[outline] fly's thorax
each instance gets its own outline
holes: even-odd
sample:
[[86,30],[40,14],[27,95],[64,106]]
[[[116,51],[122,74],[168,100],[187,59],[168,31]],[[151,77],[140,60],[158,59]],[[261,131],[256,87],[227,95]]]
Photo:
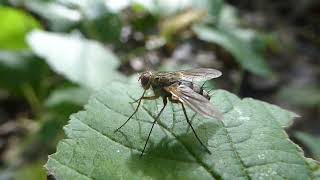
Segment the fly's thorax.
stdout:
[[171,85],[177,82],[177,81],[178,80],[169,73],[157,73],[153,75],[151,81],[151,87],[152,85],[153,89],[157,89],[166,87]]
[[171,74],[172,73],[165,73],[159,72],[161,73],[156,73],[152,75],[151,79],[150,84],[155,95],[158,95],[162,97],[169,97],[171,96],[170,92],[168,92],[163,88],[168,87],[176,83],[178,83],[177,82],[176,78],[172,77]]

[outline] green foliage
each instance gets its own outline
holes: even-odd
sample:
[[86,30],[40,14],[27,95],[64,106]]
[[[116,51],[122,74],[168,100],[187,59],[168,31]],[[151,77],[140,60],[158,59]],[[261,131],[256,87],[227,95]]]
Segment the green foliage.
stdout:
[[30,15],[20,10],[15,9],[11,8],[5,7],[0,6],[0,40],[0,49],[13,50],[26,49],[27,45],[25,41],[25,35],[31,30],[36,28],[40,28],[40,26],[39,22]]
[[296,132],[294,135],[297,139],[301,141],[311,152],[312,154],[315,159],[320,160],[320,137],[314,136],[311,135],[306,133],[300,132]]
[[202,40],[218,44],[231,53],[235,58],[241,65],[241,66],[247,70],[262,76],[271,76],[271,71],[260,54],[256,53],[248,43],[234,35],[233,33],[226,29],[220,28],[212,28],[204,26],[195,26],[194,29],[195,32],[201,40]]
[[27,166],[25,166],[18,171],[17,172],[13,172],[13,178],[19,180],[38,180],[45,179],[46,177],[46,175],[44,171],[42,166],[43,162],[42,161],[38,161],[38,162],[31,164]]
[[249,98],[241,99],[232,94],[222,90],[215,91],[211,101],[224,113],[223,123],[213,119],[206,119],[193,113],[192,111],[188,111],[189,116],[193,118],[193,125],[200,136],[212,152],[211,156],[207,154],[198,143],[187,124],[179,105],[169,103],[153,131],[147,150],[147,154],[139,158],[141,152],[153,120],[162,105],[161,100],[155,101],[146,101],[135,117],[117,133],[113,131],[122,124],[135,109],[129,102],[141,95],[142,91],[137,84],[130,85],[119,83],[112,83],[90,98],[89,104],[85,106],[85,110],[71,116],[70,124],[65,127],[65,131],[69,139],[61,141],[55,154],[50,156],[46,166],[50,173],[54,175],[59,179],[210,179],[214,178],[233,179],[239,178],[248,179],[313,179],[312,168],[307,164],[307,160],[299,147],[291,142],[283,129],[289,126],[297,115],[273,105]]
[[218,18],[216,21],[217,26],[231,29],[240,28],[240,23],[239,16],[237,16],[237,12],[235,8],[229,5],[225,4],[220,8],[219,20]]
[[320,88],[318,87],[313,87],[309,86],[301,87],[289,86],[281,89],[278,94],[278,97],[284,101],[291,104],[301,106],[313,106],[320,105]]
[[64,103],[70,103],[76,105],[82,106],[82,105],[86,104],[89,98],[91,91],[87,89],[76,87],[72,87],[66,88],[68,87],[62,87],[64,88],[57,89],[53,91],[47,99],[45,103],[46,106],[49,107],[56,107]]
[[124,80],[123,76],[115,70],[119,65],[119,62],[116,56],[108,49],[98,42],[81,38],[73,35],[51,33],[42,31],[34,31],[28,35],[28,42],[33,51],[39,56],[45,59],[48,64],[55,72],[64,76],[69,80],[82,86],[93,90],[101,88],[104,85],[111,80]]
[[198,37],[201,40],[216,44],[228,51],[243,68],[251,72],[261,76],[270,77],[271,75],[271,70],[263,57],[262,53],[257,51],[254,45],[254,40],[260,40],[260,46],[264,46],[266,42],[262,41],[263,37],[251,29],[247,29],[241,28],[239,18],[235,9],[232,6],[224,4],[226,5],[220,5],[219,13],[216,17],[215,22],[207,22],[207,26],[202,25],[198,25],[193,28],[194,31]]
[[84,34],[86,34],[91,38],[96,39],[102,42],[117,42],[120,40],[120,36],[122,27],[122,21],[119,15],[120,14],[113,13],[108,10],[104,5],[104,1],[100,1],[92,2],[88,1],[89,7],[88,6],[80,7],[80,11],[81,11],[83,15],[83,19],[81,23],[81,24]]
[[119,41],[122,27],[122,23],[121,20],[117,14],[114,14],[106,12],[104,14],[94,18],[94,19],[89,20],[85,20],[84,24],[83,22],[84,32],[86,33],[92,38],[99,40],[103,42],[115,42]]
[[115,12],[119,12],[119,11],[124,9],[129,6],[131,6],[136,12],[147,11],[151,13],[152,15],[156,16],[160,16],[164,17],[172,15],[182,10],[190,8],[198,9],[202,9],[208,11],[210,15],[214,17],[218,15],[224,2],[223,0],[187,0],[181,1],[159,0],[155,0],[151,2],[147,0],[123,0],[123,1],[119,3],[115,3],[112,1],[107,1],[105,2],[108,8]]
[[38,15],[45,20],[47,24],[46,24],[50,30],[57,31],[67,31],[81,21],[81,16],[80,12],[73,8],[68,7],[66,4],[52,0],[16,0],[17,5],[22,5],[26,6],[26,8]]
[[309,158],[307,158],[307,162],[309,167],[311,168],[313,177],[315,177],[312,179],[318,179],[316,180],[320,179],[320,164],[319,162]]
[[10,91],[11,94],[20,96],[27,95],[27,90],[30,86],[35,93],[41,96],[43,89],[43,79],[49,75],[48,68],[45,63],[44,63],[34,56],[28,51],[20,52],[0,51],[0,87]]

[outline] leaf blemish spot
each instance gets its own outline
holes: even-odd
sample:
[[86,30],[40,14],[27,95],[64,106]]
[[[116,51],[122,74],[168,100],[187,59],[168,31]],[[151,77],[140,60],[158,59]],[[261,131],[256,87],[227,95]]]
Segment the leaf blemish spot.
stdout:
[[259,159],[264,160],[265,159],[265,155],[263,154],[259,154],[258,157]]
[[243,116],[243,112],[237,107],[234,108],[235,110],[239,115],[239,118],[237,118],[241,121],[249,121],[250,119],[250,117],[248,116]]

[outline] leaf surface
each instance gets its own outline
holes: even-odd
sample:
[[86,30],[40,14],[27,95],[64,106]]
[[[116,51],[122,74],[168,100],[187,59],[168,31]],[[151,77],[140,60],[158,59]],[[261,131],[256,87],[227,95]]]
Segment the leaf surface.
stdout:
[[141,152],[151,126],[152,122],[162,106],[162,100],[152,101],[144,101],[143,106],[129,123],[124,126],[120,132],[114,133],[115,129],[119,127],[132,113],[136,105],[128,103],[141,96],[142,91],[138,84],[123,84],[116,81],[90,98],[89,103],[85,106],[85,110],[71,116],[69,123],[65,128],[68,139],[61,141],[55,154],[51,155],[46,165],[47,170],[59,179],[222,179],[309,179],[313,177],[312,170],[299,147],[289,140],[283,128],[289,126],[297,115],[273,105],[249,98],[241,99],[224,90],[216,90],[211,100],[224,114],[223,123],[213,119],[206,119],[196,114],[189,109],[187,113],[192,120],[195,130],[211,151],[211,155],[206,153],[195,138],[184,117],[181,107],[176,104],[169,103],[153,131],[145,155],[139,158]]

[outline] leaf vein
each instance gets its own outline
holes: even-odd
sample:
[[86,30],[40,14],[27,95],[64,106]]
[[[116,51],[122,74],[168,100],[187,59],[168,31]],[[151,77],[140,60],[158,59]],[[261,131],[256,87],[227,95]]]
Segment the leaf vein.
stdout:
[[87,124],[83,122],[79,119],[75,117],[74,117],[75,119],[84,125],[91,129],[98,134],[99,134],[108,139],[118,144],[123,146],[124,147],[128,148],[129,149],[135,150],[139,152],[143,152],[142,151],[136,148],[128,146],[119,142],[107,135],[102,132],[101,132],[98,130]]
[[65,167],[69,169],[82,176],[83,176],[88,179],[94,179],[90,177],[87,177],[87,175],[82,173],[76,169],[73,168],[62,163],[62,162],[57,160],[57,159],[52,158],[50,159]]
[[248,179],[252,179],[251,178],[249,174],[246,169],[247,168],[244,162],[240,156],[238,151],[237,151],[235,147],[232,139],[227,129],[223,123],[222,122],[223,126],[224,131],[225,130],[227,138],[234,153],[236,157],[240,163],[242,169],[245,174],[245,175]]

